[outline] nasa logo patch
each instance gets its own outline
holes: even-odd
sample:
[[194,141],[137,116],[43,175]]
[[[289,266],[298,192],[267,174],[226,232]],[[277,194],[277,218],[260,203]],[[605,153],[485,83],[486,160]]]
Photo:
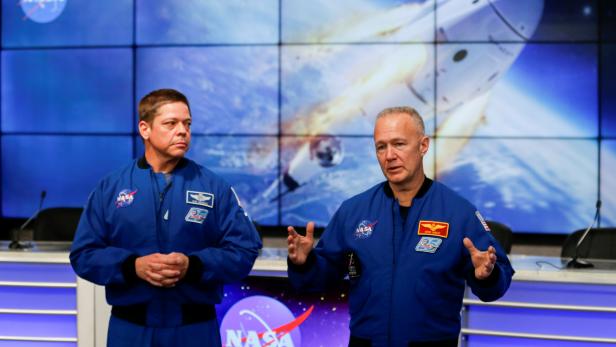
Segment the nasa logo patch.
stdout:
[[371,222],[367,220],[362,220],[364,221],[361,221],[356,229],[354,234],[356,239],[365,239],[371,236],[374,230],[374,226],[379,222],[377,221]]
[[189,204],[199,205],[211,208],[213,208],[214,200],[214,195],[211,193],[202,192],[194,191],[186,191],[186,203]]
[[119,192],[115,202],[116,208],[120,208],[128,206],[132,204],[134,200],[134,195],[136,194],[137,190],[132,191],[128,189],[124,189]]
[[194,207],[192,207],[188,212],[186,216],[185,217],[185,221],[190,222],[201,224],[203,223],[206,218],[208,214],[208,210],[200,208]]
[[418,252],[431,253],[435,253],[439,247],[442,243],[443,240],[439,238],[423,236],[418,243],[414,249]]

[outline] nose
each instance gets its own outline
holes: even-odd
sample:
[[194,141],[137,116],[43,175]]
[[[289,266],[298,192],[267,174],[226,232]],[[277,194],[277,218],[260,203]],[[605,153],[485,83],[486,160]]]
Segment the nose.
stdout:
[[395,149],[391,146],[387,146],[385,156],[386,160],[390,161],[395,159],[396,158],[394,150]]
[[178,124],[178,134],[186,134],[190,132],[189,128],[184,124],[180,122]]

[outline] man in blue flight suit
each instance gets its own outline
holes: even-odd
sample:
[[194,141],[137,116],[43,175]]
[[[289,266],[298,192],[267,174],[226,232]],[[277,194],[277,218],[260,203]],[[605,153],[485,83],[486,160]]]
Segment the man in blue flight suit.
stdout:
[[214,173],[184,157],[189,147],[191,136],[190,128],[192,120],[188,100],[179,92],[168,88],[151,92],[139,102],[139,131],[145,145],[145,155],[127,166],[105,177],[90,195],[75,236],[70,255],[71,265],[80,277],[106,287],[106,298],[112,309],[108,334],[108,346],[221,346],[221,341],[214,305],[221,301],[223,284],[240,280],[249,273],[262,245],[258,233],[242,208],[231,186]]
[[292,227],[288,227],[288,273],[290,281],[296,288],[312,291],[322,291],[348,274],[350,282],[349,309],[351,318],[349,346],[457,346],[461,325],[460,313],[466,283],[479,298],[485,301],[496,300],[506,292],[514,272],[505,253],[492,236],[483,218],[473,205],[445,186],[426,177],[423,168],[423,157],[429,149],[429,138],[425,134],[423,120],[415,110],[409,107],[394,107],[382,111],[377,117],[374,134],[377,159],[387,180],[344,202],[333,217],[315,248],[313,235],[314,223],[308,223],[305,237],[300,235]]

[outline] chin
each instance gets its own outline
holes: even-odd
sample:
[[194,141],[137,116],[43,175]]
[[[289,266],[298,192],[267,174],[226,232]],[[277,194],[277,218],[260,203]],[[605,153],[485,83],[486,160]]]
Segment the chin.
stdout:
[[388,182],[399,187],[409,187],[412,183],[412,181],[407,178],[399,178],[395,179],[389,179]]
[[184,157],[186,153],[186,151],[181,151],[170,153],[169,152],[169,156],[173,158],[180,159]]
[[388,178],[387,180],[390,184],[397,185],[401,183],[403,181],[399,180],[393,179]]

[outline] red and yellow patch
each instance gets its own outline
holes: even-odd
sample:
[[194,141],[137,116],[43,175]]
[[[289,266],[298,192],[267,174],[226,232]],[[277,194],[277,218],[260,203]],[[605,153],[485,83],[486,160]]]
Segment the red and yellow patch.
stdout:
[[420,221],[418,228],[418,235],[438,236],[439,237],[448,238],[449,224],[445,222],[431,221]]

